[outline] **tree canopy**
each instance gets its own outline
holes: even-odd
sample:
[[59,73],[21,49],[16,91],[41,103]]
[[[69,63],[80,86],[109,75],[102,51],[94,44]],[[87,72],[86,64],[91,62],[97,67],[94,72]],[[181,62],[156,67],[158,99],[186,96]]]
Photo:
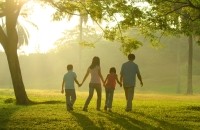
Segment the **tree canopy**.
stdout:
[[[66,16],[68,16],[68,17],[72,15],[85,16],[85,21],[87,17],[88,17],[92,19],[102,30],[104,34],[104,38],[108,39],[112,41],[117,41],[122,43],[121,50],[126,54],[127,54],[138,48],[143,44],[135,38],[129,35],[128,36],[127,30],[128,30],[136,26],[140,21],[143,17],[143,13],[136,5],[135,7],[135,2],[131,0],[106,0],[102,1],[92,0],[73,0],[75,1],[67,0],[62,0],[56,1],[48,0],[48,1],[51,5],[57,9],[57,11],[54,16],[55,19],[59,20]],[[106,24],[103,28],[101,24],[102,22],[106,23]]]
[[[161,0],[157,1],[153,0],[147,0],[150,5],[150,9],[146,10],[145,16],[145,20],[144,18],[141,26],[142,32],[153,39],[158,38],[159,40],[159,37],[155,35],[155,31],[161,31],[160,36],[172,34],[173,35],[178,35],[182,34],[188,36],[192,35],[199,36],[200,34],[200,1],[196,0]],[[197,39],[197,40],[199,44],[199,39]]]

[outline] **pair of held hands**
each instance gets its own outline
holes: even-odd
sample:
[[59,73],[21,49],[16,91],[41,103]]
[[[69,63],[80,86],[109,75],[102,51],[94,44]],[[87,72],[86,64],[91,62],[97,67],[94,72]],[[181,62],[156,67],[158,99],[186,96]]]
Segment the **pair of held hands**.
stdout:
[[[81,87],[83,83],[79,84],[78,82],[78,87]],[[140,82],[141,86],[142,88],[143,86],[143,82]],[[119,83],[120,87],[122,87],[122,83],[121,82]],[[64,89],[63,90],[62,88],[61,93],[64,93]],[[105,87],[106,86],[104,81],[103,86]]]
[[[79,84],[81,83],[77,83],[78,87],[81,87],[83,83]],[[64,91],[64,88],[62,88],[61,92],[63,95]]]
[[[143,82],[141,80],[140,84],[142,88],[143,86]],[[122,87],[122,83],[120,82],[117,83],[121,86],[119,87]],[[105,87],[106,86],[106,82],[104,82],[103,86]]]
[[[106,87],[106,83],[104,81],[103,86]],[[122,87],[122,83],[119,83],[120,87]]]

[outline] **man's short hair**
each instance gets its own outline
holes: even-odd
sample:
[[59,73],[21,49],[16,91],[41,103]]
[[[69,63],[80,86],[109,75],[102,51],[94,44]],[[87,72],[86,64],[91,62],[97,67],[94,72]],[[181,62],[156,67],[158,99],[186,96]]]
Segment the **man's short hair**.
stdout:
[[128,56],[128,60],[132,60],[131,61],[135,60],[135,55],[133,54],[129,54]]
[[67,70],[72,70],[73,69],[73,65],[72,64],[68,64],[70,65],[67,65]]

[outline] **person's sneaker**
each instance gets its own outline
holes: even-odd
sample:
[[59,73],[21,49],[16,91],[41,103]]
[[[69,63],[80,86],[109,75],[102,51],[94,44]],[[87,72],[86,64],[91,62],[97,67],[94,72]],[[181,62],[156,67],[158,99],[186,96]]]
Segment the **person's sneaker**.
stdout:
[[87,108],[83,108],[83,111],[87,112],[88,111]]

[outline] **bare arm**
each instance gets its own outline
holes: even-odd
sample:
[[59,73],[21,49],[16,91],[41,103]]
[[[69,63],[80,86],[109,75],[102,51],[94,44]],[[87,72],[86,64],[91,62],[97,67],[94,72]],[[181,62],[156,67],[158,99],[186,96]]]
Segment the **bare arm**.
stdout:
[[79,87],[81,86],[76,77],[74,80]]
[[106,83],[108,79],[108,74],[104,82],[105,83]]
[[142,78],[139,72],[137,75],[137,76],[140,81],[140,82],[142,88],[143,84]]
[[122,84],[120,81],[122,80],[119,81],[118,76],[116,74],[116,80],[117,82],[120,86],[121,88]]
[[121,85],[123,81],[122,71],[123,73],[123,64],[120,71],[120,81]]
[[108,79],[108,74],[104,82],[104,88]]
[[81,85],[84,83],[89,74],[89,67],[86,73],[82,82]]
[[61,93],[64,93],[64,83],[65,85],[64,79],[62,83]]
[[104,82],[104,81],[103,77],[101,73],[101,70],[99,68],[98,73],[102,82],[103,84]]
[[122,74],[120,74],[120,82],[122,85],[123,78]]

